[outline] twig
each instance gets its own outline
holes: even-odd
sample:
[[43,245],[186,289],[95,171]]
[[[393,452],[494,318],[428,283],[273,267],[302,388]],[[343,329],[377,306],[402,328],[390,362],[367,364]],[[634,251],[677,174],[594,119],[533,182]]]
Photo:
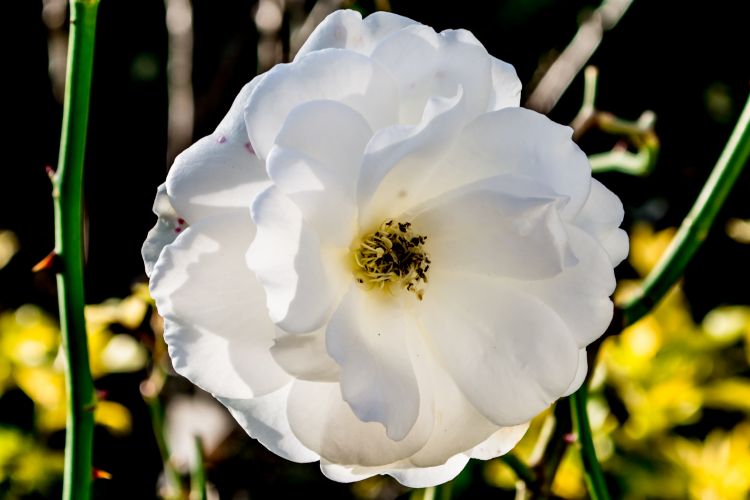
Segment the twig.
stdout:
[[526,102],[525,106],[545,114],[552,109],[575,77],[585,65],[597,49],[602,40],[604,32],[613,28],[619,21],[630,6],[633,0],[605,0],[580,27],[577,33],[565,49],[550,67],[531,94]]

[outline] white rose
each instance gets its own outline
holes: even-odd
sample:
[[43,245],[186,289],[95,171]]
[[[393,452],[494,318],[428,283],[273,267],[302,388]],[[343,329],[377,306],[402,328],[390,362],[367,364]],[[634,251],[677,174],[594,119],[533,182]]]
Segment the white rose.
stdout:
[[579,388],[587,369],[585,347],[602,334],[612,317],[613,268],[627,255],[627,235],[618,228],[624,214],[620,200],[592,177],[586,156],[571,140],[571,130],[519,106],[520,82],[511,66],[490,56],[468,30],[435,32],[430,28],[394,14],[376,13],[363,20],[355,11],[338,11],[318,27],[292,63],[280,65],[254,79],[241,92],[218,129],[179,156],[157,195],[154,209],[159,218],[142,251],[175,369],[221,401],[250,435],[277,454],[296,462],[320,461],[324,474],[338,481],[351,481],[386,472],[408,487],[433,485],[452,479],[471,458],[489,459],[508,452],[524,434],[528,421],[558,398]]

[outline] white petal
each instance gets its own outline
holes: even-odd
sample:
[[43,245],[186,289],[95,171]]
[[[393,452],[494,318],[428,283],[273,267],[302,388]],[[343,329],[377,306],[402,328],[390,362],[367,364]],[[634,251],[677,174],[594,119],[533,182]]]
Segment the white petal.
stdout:
[[431,90],[432,95],[448,97],[456,94],[458,87],[462,88],[466,96],[466,105],[469,112],[473,117],[486,111],[492,87],[491,58],[483,46],[472,33],[466,30],[445,30],[440,33],[440,61]]
[[379,474],[387,474],[393,477],[402,485],[413,488],[423,488],[442,484],[455,478],[463,469],[470,458],[462,453],[452,457],[444,464],[438,466],[423,468],[414,467],[407,461],[397,463],[382,467],[347,466],[329,463],[321,460],[321,470],[328,478],[340,482],[348,483],[358,481]]
[[579,360],[578,365],[574,379],[566,390],[563,396],[568,396],[578,390],[581,386],[585,380],[588,370],[588,366],[587,353],[585,348],[579,350]]
[[169,172],[166,183],[167,190],[172,204],[182,217],[192,224],[203,218],[233,210],[246,211],[254,196],[269,184],[263,161],[254,154],[244,123],[243,111],[245,103],[258,80],[257,77],[242,89],[228,113],[212,135],[202,138],[178,156]]
[[288,415],[291,428],[299,440],[308,448],[318,453],[322,459],[332,463],[365,466],[380,466],[390,464],[409,457],[423,446],[432,429],[432,414],[429,408],[422,408],[423,413],[409,435],[401,441],[394,441],[387,436],[383,425],[377,422],[363,422],[353,413],[351,408],[342,398],[339,384],[296,380],[293,385],[289,398]]
[[522,86],[520,81],[513,66],[496,58],[491,57],[492,66],[491,70],[492,78],[492,89],[489,104],[487,111],[493,111],[508,107],[518,107],[520,104],[520,98]]
[[295,61],[308,53],[328,48],[345,48],[365,54],[370,54],[377,42],[393,32],[418,23],[405,17],[386,12],[376,12],[368,16],[363,20],[360,13],[352,10],[337,10],[328,16],[319,24],[304,44],[296,56]]
[[398,118],[398,88],[387,71],[369,57],[348,50],[338,49],[326,49],[310,53],[291,64],[277,65],[266,74],[253,91],[246,108],[245,117],[249,135],[253,145],[261,158],[266,158],[289,113],[298,105],[307,101],[328,99],[343,103],[360,113],[374,131],[396,122]]
[[577,262],[569,246],[566,227],[558,215],[567,201],[530,179],[510,176],[497,176],[453,191],[413,209],[412,223],[415,231],[427,237],[426,248],[435,269],[478,273],[533,280],[555,276]]
[[263,289],[245,264],[244,254],[253,236],[253,226],[248,214],[236,213],[202,220],[188,228],[170,245],[164,248],[153,270],[149,287],[160,312],[165,319],[165,338],[175,370],[205,390],[219,396],[240,398],[267,393],[285,384],[290,378],[275,362],[270,354],[275,330],[265,311]]
[[453,98],[434,97],[429,100],[421,122],[414,126],[394,126],[377,132],[368,145],[363,161],[358,187],[358,199],[360,211],[360,227],[377,226],[387,218],[400,214],[407,208],[430,197],[422,192],[422,187],[429,179],[451,147],[467,116],[463,90],[459,90]]
[[398,84],[401,102],[400,111],[400,123],[417,123],[421,117],[428,99],[433,95],[431,91],[440,60],[439,48],[441,40],[432,28],[423,25],[415,24],[393,33],[377,44],[371,56],[389,70]]
[[336,299],[323,263],[319,238],[303,219],[299,208],[273,186],[257,195],[252,207],[252,216],[257,226],[257,233],[247,253],[247,264],[256,274],[266,291],[268,312],[271,320],[284,330],[291,333],[313,332],[327,321]]
[[609,255],[612,265],[616,266],[627,257],[629,248],[627,234],[619,228],[624,216],[624,209],[619,198],[596,179],[592,179],[591,188],[588,198],[575,220],[576,224],[585,230],[602,244]]
[[511,286],[535,296],[555,311],[568,326],[580,347],[584,347],[600,337],[611,321],[613,312],[613,304],[609,297],[614,291],[616,283],[612,266],[605,252],[592,237],[580,229],[572,225],[568,227],[569,243],[579,263],[568,267],[560,274],[549,279],[536,281],[514,281]]
[[589,163],[586,156],[570,138],[572,129],[556,124],[544,116],[526,109],[509,107],[498,111],[483,114],[464,127],[447,158],[433,170],[429,182],[425,182],[424,191],[436,196],[455,188],[483,179],[503,174],[529,177],[546,186],[549,190],[569,199],[562,213],[568,221],[577,214],[588,196],[591,176]]
[[343,397],[360,420],[367,422],[380,422],[385,426],[388,437],[396,441],[404,439],[415,423],[420,410],[420,394],[407,345],[407,336],[416,330],[416,324],[402,309],[399,298],[389,296],[385,293],[367,290],[353,284],[332,316],[327,328],[326,339],[328,352],[341,367],[341,389]]
[[317,454],[307,448],[299,441],[291,430],[287,416],[287,402],[292,383],[264,396],[249,399],[218,398],[220,402],[226,406],[232,415],[248,434],[257,440],[272,452],[288,460],[302,463],[315,461],[320,458]]
[[173,242],[185,227],[185,220],[181,219],[172,206],[166,191],[166,185],[163,184],[158,187],[156,197],[153,206],[153,212],[158,216],[156,225],[150,230],[144,243],[141,251],[145,266],[147,276],[151,276],[153,268],[162,251],[163,248]]
[[349,245],[354,236],[356,220],[355,189],[363,153],[372,133],[365,119],[350,107],[336,101],[313,101],[299,105],[293,110],[285,122],[268,157],[268,172],[275,185],[300,207],[306,220],[314,226],[323,242],[345,247]]
[[422,332],[422,335],[409,338],[409,346],[418,376],[421,394],[426,395],[432,393],[434,424],[433,432],[423,447],[409,458],[410,465],[416,467],[433,467],[445,464],[450,457],[466,452],[490,437],[499,428],[486,418],[468,401],[451,376],[436,360],[437,353],[425,344],[429,337],[428,332]]
[[339,367],[329,355],[326,349],[325,329],[321,328],[312,333],[306,334],[283,334],[276,338],[271,352],[278,364],[286,371],[295,377],[304,380],[334,382],[339,380]]
[[485,460],[489,460],[508,453],[521,439],[525,434],[529,426],[529,422],[518,426],[506,427],[501,428],[486,440],[475,447],[470,452],[471,458]]
[[423,488],[433,486],[444,483],[453,479],[462,471],[468,462],[469,457],[463,454],[459,454],[450,458],[446,463],[442,465],[424,468],[407,468],[393,470],[387,473],[403,485],[414,488]]
[[441,361],[472,404],[484,415],[499,426],[512,426],[527,422],[563,394],[574,378],[578,364],[578,347],[566,326],[554,312],[535,298],[518,292],[499,281],[483,277],[431,271],[430,282],[420,308],[420,319],[439,353]]

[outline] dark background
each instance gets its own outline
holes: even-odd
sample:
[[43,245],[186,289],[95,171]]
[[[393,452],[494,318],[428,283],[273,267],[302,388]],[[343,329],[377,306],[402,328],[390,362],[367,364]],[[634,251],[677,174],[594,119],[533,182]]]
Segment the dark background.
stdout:
[[[631,120],[648,108],[656,112],[661,149],[655,172],[647,179],[608,174],[599,178],[623,199],[626,209],[626,229],[636,220],[648,220],[658,228],[678,225],[690,207],[725,144],[750,90],[750,40],[747,29],[750,3],[725,0],[694,2],[636,0],[617,26],[607,34],[591,62],[600,68],[598,107]],[[145,280],[140,255],[140,246],[155,219],[150,209],[157,185],[164,180],[167,169],[167,36],[163,1],[132,0],[125,2],[102,0],[99,13],[86,170],[86,197],[89,243],[86,283],[88,303],[128,295],[134,281]],[[42,20],[42,2],[22,1],[6,4],[3,83],[4,155],[0,177],[0,228],[15,231],[22,250],[0,273],[0,310],[33,302],[55,311],[54,279],[29,270],[53,248],[51,189],[44,167],[56,165],[62,106],[54,96],[48,72],[48,30]],[[527,91],[545,66],[569,43],[580,23],[599,3],[585,0],[550,1],[451,2],[440,8],[436,2],[392,0],[392,10],[439,29],[469,28],[492,54],[514,65]],[[210,132],[224,115],[239,89],[256,74],[258,34],[252,16],[254,0],[193,0],[194,37],[193,80],[196,119],[193,140]],[[750,173],[744,173],[719,216],[711,235],[689,267],[684,281],[695,318],[723,303],[749,303],[750,248],[726,237],[724,226],[728,217],[750,218]],[[97,455],[111,466],[116,478],[98,489],[100,498],[147,498],[153,495],[160,464],[144,407],[136,390],[123,396],[135,416],[134,434],[126,440],[97,435]],[[279,461],[254,443],[239,454],[254,460],[254,470],[236,470],[230,466],[212,472],[211,480],[229,492],[242,489],[258,494],[264,485],[273,484],[277,495],[302,491],[306,480],[314,480],[332,496],[349,497],[348,487],[319,479],[316,465],[294,466],[279,477]],[[583,78],[579,75],[550,116],[557,121],[568,123],[580,107]],[[616,139],[593,133],[580,143],[588,154],[611,148]],[[619,277],[634,277],[634,271],[624,264],[618,268]],[[362,1],[355,5],[366,13],[374,10],[374,2]],[[156,70],[143,71],[144,60]],[[235,467],[249,463],[238,458]],[[10,411],[6,400],[0,411]]]

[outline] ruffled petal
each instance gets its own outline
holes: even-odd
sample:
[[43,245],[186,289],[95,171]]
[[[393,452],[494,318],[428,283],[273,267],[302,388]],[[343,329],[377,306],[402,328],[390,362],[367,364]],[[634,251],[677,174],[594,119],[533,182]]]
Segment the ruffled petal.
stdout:
[[305,42],[296,56],[295,61],[312,52],[332,48],[346,48],[360,53],[369,55],[379,41],[396,31],[412,25],[419,25],[419,23],[405,17],[387,12],[378,11],[368,16],[363,20],[359,12],[352,10],[337,10],[324,19]]
[[579,349],[567,327],[554,312],[537,299],[519,292],[499,281],[475,275],[442,272],[433,272],[419,310],[421,322],[434,345],[440,360],[469,400],[482,414],[499,426],[514,426],[527,422],[563,394],[574,378],[579,360]]
[[511,282],[510,286],[536,297],[552,309],[566,324],[574,336],[579,347],[585,347],[603,334],[611,321],[613,313],[613,305],[610,297],[617,285],[611,263],[604,250],[588,233],[570,224],[567,229],[571,249],[579,263],[565,268],[562,273],[549,279],[534,281],[519,280]]
[[300,104],[315,100],[335,100],[352,108],[363,116],[372,130],[377,130],[398,122],[398,88],[389,73],[379,64],[370,58],[349,50],[339,49],[326,49],[312,52],[290,64],[279,64],[265,74],[250,96],[245,113],[245,118],[250,139],[260,158],[266,158],[289,113]]
[[253,225],[248,214],[237,213],[202,220],[185,230],[174,242],[163,249],[151,276],[150,289],[160,313],[165,319],[165,338],[175,370],[208,392],[223,397],[244,398],[268,393],[287,383],[291,379],[274,361],[269,350],[273,344],[275,328],[265,312],[263,290],[245,263],[244,254],[253,236]]
[[523,108],[508,107],[501,110],[483,114],[464,127],[449,154],[432,171],[430,177],[424,180],[423,191],[433,198],[454,189],[487,178],[507,174],[528,177],[546,186],[548,190],[569,199],[561,213],[566,220],[574,219],[588,197],[591,175],[590,166],[586,156],[571,139],[572,129],[552,122],[547,117]]
[[472,449],[468,454],[473,458],[484,460],[489,460],[505,454],[515,447],[525,434],[529,426],[529,422],[515,426],[509,427],[503,427],[498,430],[490,437]]
[[422,405],[419,418],[409,434],[402,440],[396,442],[387,436],[384,426],[378,422],[363,422],[353,412],[350,406],[343,400],[339,384],[296,380],[293,385],[289,398],[288,415],[291,429],[304,446],[316,452],[327,462],[346,465],[357,465],[366,467],[387,465],[407,458],[423,446],[432,430],[433,420],[431,409]]
[[219,401],[226,406],[234,418],[251,437],[257,439],[261,444],[274,453],[286,459],[299,463],[314,462],[320,458],[316,453],[308,449],[299,441],[291,430],[287,416],[287,403],[292,383],[290,383],[275,391],[260,397],[249,399],[238,399],[219,397]]
[[409,207],[430,197],[422,192],[423,185],[438,167],[452,145],[458,132],[468,118],[463,91],[459,90],[453,98],[434,97],[429,100],[420,124],[413,126],[393,126],[377,132],[367,147],[358,184],[358,198],[360,227],[377,226],[387,218],[400,214]]
[[365,422],[379,422],[385,426],[388,437],[396,441],[404,439],[416,422],[420,408],[420,393],[407,346],[407,337],[416,330],[416,324],[403,310],[397,297],[389,297],[386,293],[366,290],[353,284],[331,318],[326,331],[327,350],[341,367],[341,390],[343,398],[350,406],[358,418]]
[[250,94],[258,81],[257,77],[244,87],[235,100],[229,112],[212,135],[202,138],[178,156],[170,170],[166,182],[166,189],[172,204],[181,217],[192,224],[203,218],[235,210],[246,211],[255,195],[268,185],[268,178],[263,161],[256,156],[249,141],[244,123],[243,109]]
[[520,98],[522,85],[513,66],[490,55],[491,61],[492,89],[490,95],[489,103],[487,111],[493,111],[502,109],[508,107],[518,107],[520,104]]
[[435,269],[477,273],[534,280],[555,276],[577,261],[569,246],[566,226],[558,215],[568,201],[530,179],[510,176],[497,176],[446,194],[413,209],[408,215],[416,232],[427,237],[426,248]]
[[284,330],[291,333],[304,333],[314,331],[326,322],[340,294],[336,286],[338,282],[329,278],[340,275],[331,270],[336,265],[325,267],[324,262],[333,261],[338,259],[323,254],[318,236],[304,220],[299,208],[273,186],[257,195],[252,207],[252,216],[257,226],[257,233],[247,253],[247,264],[256,274],[266,291],[268,312],[271,320]]
[[373,133],[363,117],[350,107],[336,101],[311,101],[295,108],[285,122],[268,157],[268,172],[275,185],[301,209],[306,220],[315,228],[323,243],[343,247],[349,246],[356,230],[355,189],[363,152]]
[[391,34],[375,46],[371,56],[390,71],[399,87],[400,103],[400,122],[406,124],[418,122],[423,113],[427,101],[432,95],[431,90],[439,64],[440,58],[439,50],[440,44],[440,38],[431,27],[418,24],[414,24]]
[[326,477],[339,482],[350,483],[380,474],[388,474],[405,486],[413,488],[424,488],[444,483],[453,479],[462,471],[469,459],[465,454],[459,454],[450,458],[445,464],[424,468],[416,468],[407,461],[402,462],[382,467],[366,467],[338,465],[321,460],[321,470]]
[[321,328],[312,333],[306,334],[282,334],[275,339],[271,353],[278,364],[288,373],[296,378],[313,381],[335,382],[339,380],[339,367],[326,351],[325,328]]
[[592,179],[591,188],[589,195],[575,221],[578,226],[582,228],[599,241],[609,256],[612,266],[616,266],[627,257],[629,249],[627,234],[619,228],[624,216],[624,211],[622,203],[619,198],[596,179]]
[[161,253],[163,248],[173,242],[177,237],[186,227],[186,222],[177,213],[171,203],[166,191],[166,185],[163,184],[158,187],[156,197],[153,206],[153,211],[157,218],[157,224],[150,230],[144,243],[141,251],[147,276],[151,276],[155,264]]
[[568,396],[570,395],[579,389],[585,380],[588,369],[588,362],[586,349],[584,348],[579,350],[579,360],[575,376],[573,380],[562,396]]

